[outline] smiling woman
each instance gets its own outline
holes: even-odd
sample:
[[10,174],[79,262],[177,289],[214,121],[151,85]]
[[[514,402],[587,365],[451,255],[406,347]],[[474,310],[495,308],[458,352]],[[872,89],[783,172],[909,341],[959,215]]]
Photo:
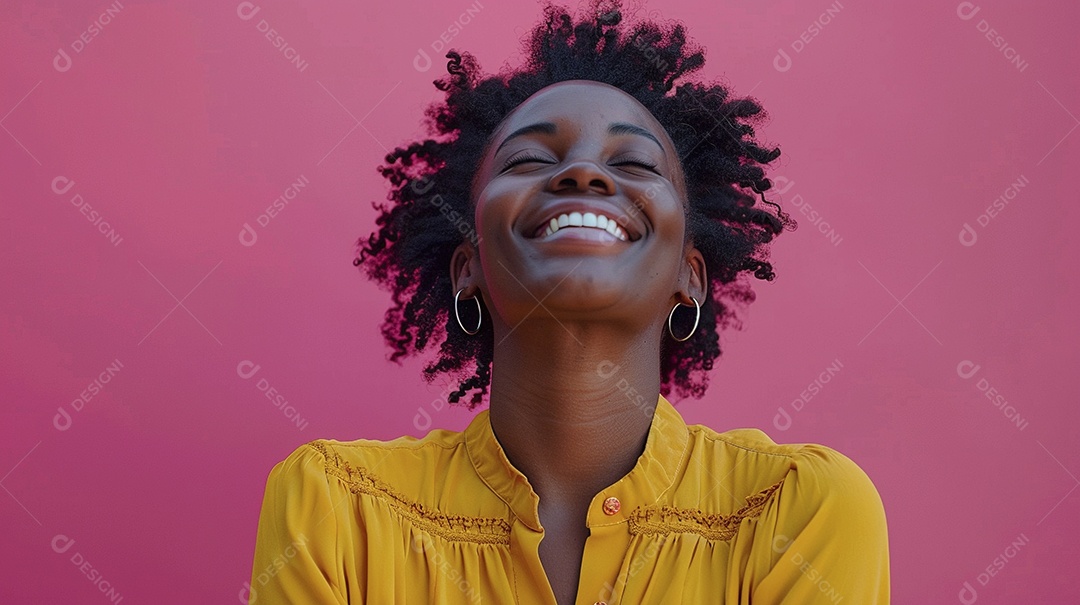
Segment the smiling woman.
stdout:
[[[379,204],[378,231],[362,242],[355,264],[394,293],[381,329],[397,360],[441,341],[438,358],[425,368],[426,380],[447,373],[462,381],[447,399],[487,405],[461,433],[443,430],[389,441],[318,439],[296,450],[270,473],[260,521],[251,594],[260,603],[616,603],[884,603],[889,595],[887,535],[882,503],[873,484],[855,463],[832,449],[816,444],[778,445],[759,429],[715,430],[686,423],[665,396],[672,391],[701,398],[719,348],[718,330],[738,323],[734,308],[754,300],[744,275],[774,279],[766,245],[794,221],[763,195],[772,186],[763,169],[780,151],[756,143],[754,127],[765,115],[755,100],[733,97],[725,86],[682,81],[703,66],[703,54],[686,40],[682,25],[623,24],[618,10],[597,8],[577,23],[564,9],[550,8],[527,42],[528,62],[518,70],[484,78],[469,54],[449,52],[448,75],[435,83],[447,98],[427,112],[432,136],[393,151],[382,171],[392,184],[391,204]],[[306,544],[286,564],[275,565],[275,558],[297,541]]]

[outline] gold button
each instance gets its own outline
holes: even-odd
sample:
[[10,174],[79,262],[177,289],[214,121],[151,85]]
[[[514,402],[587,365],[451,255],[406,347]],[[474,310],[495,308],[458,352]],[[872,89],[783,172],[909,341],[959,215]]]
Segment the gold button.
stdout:
[[618,498],[614,497],[608,497],[603,503],[603,509],[604,513],[610,516],[618,513],[621,507],[621,504]]

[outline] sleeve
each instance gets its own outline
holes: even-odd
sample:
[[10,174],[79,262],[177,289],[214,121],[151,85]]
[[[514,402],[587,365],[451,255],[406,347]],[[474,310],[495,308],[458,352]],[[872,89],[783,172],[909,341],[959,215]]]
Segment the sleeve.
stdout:
[[763,535],[771,543],[754,545],[770,553],[765,559],[772,565],[762,574],[753,591],[752,602],[756,604],[828,604],[845,603],[888,604],[890,597],[888,540],[884,508],[877,490],[865,472],[850,459],[832,449],[808,443],[793,455],[791,468],[770,511],[772,518],[768,524],[774,530]]
[[274,605],[291,603],[346,604],[345,581],[340,556],[337,552],[337,520],[328,482],[323,454],[306,443],[273,467],[267,481],[258,524],[251,582],[246,587],[249,605]]

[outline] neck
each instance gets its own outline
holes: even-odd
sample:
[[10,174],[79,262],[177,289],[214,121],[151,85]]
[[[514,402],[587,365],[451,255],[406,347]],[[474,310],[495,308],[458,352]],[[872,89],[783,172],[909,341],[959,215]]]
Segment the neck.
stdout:
[[623,328],[593,324],[581,325],[552,322],[525,322],[504,337],[496,329],[489,413],[494,433],[511,463],[527,477],[543,503],[586,506],[594,495],[631,472],[644,448],[659,395],[660,374],[658,330],[627,334]]

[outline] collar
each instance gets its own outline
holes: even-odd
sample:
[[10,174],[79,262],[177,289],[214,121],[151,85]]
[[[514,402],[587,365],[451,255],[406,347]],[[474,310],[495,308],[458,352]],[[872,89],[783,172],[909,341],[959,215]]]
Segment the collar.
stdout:
[[[593,527],[623,522],[634,508],[658,503],[661,496],[670,489],[683,464],[689,438],[687,426],[679,413],[664,396],[660,394],[644,449],[630,472],[594,497],[588,510],[587,525]],[[534,531],[542,531],[538,510],[539,498],[524,475],[510,463],[492,430],[489,417],[489,410],[485,409],[476,415],[463,433],[469,457],[477,473],[492,491],[509,506],[517,518]],[[619,501],[618,513],[610,514],[611,506],[605,511],[604,502],[613,497]]]

